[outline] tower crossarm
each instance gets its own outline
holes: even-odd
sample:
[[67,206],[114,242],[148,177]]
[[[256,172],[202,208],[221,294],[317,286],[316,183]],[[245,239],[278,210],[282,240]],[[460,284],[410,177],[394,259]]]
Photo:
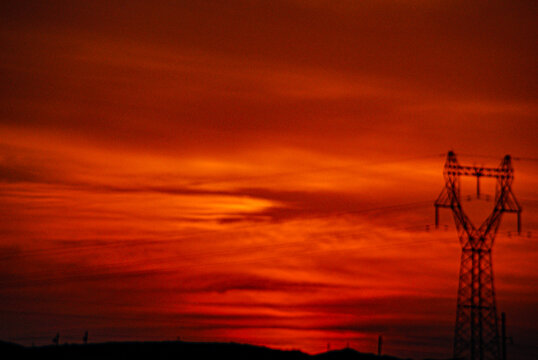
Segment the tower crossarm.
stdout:
[[[445,186],[434,204],[436,211],[436,226],[438,226],[439,220],[439,208],[451,208],[457,226],[461,233],[465,233],[472,238],[478,235],[484,237],[492,233],[496,233],[503,213],[516,213],[518,216],[518,232],[521,232],[521,207],[512,191],[511,186],[513,179],[513,169],[510,156],[506,155],[498,168],[491,167],[471,166],[460,165],[457,160],[456,156],[451,150],[448,154],[444,168]],[[477,197],[480,196],[479,178],[484,177],[497,178],[497,188],[495,198],[495,206],[492,213],[478,229],[479,234],[476,233],[477,230],[463,210],[461,205],[460,184],[460,176],[473,176],[477,178]]]
[[445,166],[445,170],[449,175],[464,176],[486,177],[497,178],[513,178],[513,169],[497,168],[486,167],[472,166],[467,166],[456,164],[448,164]]

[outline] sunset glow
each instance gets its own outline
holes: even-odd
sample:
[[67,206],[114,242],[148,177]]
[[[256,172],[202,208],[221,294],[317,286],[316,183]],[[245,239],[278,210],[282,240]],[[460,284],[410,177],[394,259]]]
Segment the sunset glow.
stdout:
[[[508,316],[510,335],[520,346],[513,358],[535,359],[538,336],[538,171],[537,4],[530,1],[494,1],[481,5],[460,1],[231,1],[217,2],[119,2],[19,1],[0,4],[1,73],[0,126],[0,339],[25,344],[48,344],[57,331],[66,342],[79,342],[87,329],[91,341],[147,340],[233,341],[316,353],[349,345],[362,352],[375,352],[378,334],[385,338],[385,353],[397,356],[447,358],[451,355],[461,250],[450,211],[442,212],[440,229],[435,231],[433,203],[444,185],[443,168],[447,150],[454,150],[463,164],[497,166],[506,153],[514,156],[514,191],[523,208],[523,234],[517,235],[514,216],[504,216],[493,252],[498,308]],[[493,207],[491,200],[474,198],[474,179],[463,183],[472,220],[479,224]],[[493,197],[495,181],[483,179],[483,191]]]

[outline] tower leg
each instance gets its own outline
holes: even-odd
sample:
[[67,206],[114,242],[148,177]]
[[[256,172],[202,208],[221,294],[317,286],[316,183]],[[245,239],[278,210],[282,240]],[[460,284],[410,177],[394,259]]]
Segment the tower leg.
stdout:
[[454,345],[454,358],[469,360],[500,360],[499,338],[495,296],[493,284],[493,276],[490,250],[464,248],[462,251],[460,272]]

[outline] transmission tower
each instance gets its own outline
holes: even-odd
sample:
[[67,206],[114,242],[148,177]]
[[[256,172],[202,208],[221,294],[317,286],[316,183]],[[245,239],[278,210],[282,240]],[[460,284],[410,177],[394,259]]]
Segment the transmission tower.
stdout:
[[[445,187],[434,204],[436,228],[439,224],[439,208],[451,208],[462,249],[457,306],[457,313],[454,342],[454,358],[469,360],[500,360],[499,334],[495,295],[491,253],[494,240],[504,212],[517,213],[518,223],[518,232],[521,232],[521,208],[512,191],[511,186],[513,179],[513,169],[510,155],[506,155],[498,168],[492,168],[472,166],[463,166],[459,164],[454,153],[449,151],[444,168]],[[496,178],[497,182],[496,186],[494,206],[492,213],[477,229],[462,209],[460,189],[460,176],[474,176],[477,180],[477,197],[481,196],[479,182],[481,177]]]

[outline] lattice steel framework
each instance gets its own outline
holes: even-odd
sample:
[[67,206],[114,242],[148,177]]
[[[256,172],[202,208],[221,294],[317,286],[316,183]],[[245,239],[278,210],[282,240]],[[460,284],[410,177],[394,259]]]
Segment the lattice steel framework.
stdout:
[[[500,360],[499,336],[491,253],[494,240],[504,212],[517,213],[518,221],[518,232],[521,232],[521,208],[512,191],[511,186],[513,179],[513,169],[510,156],[506,155],[498,168],[490,168],[471,166],[463,166],[459,164],[454,153],[450,150],[444,168],[445,187],[434,204],[435,208],[436,227],[439,223],[439,208],[451,208],[462,249],[454,343],[454,358],[469,360]],[[477,178],[477,197],[481,196],[479,182],[481,177],[489,177],[496,178],[497,182],[495,194],[494,209],[488,218],[478,228],[473,225],[469,218],[462,209],[460,187],[460,176],[473,176]]]

